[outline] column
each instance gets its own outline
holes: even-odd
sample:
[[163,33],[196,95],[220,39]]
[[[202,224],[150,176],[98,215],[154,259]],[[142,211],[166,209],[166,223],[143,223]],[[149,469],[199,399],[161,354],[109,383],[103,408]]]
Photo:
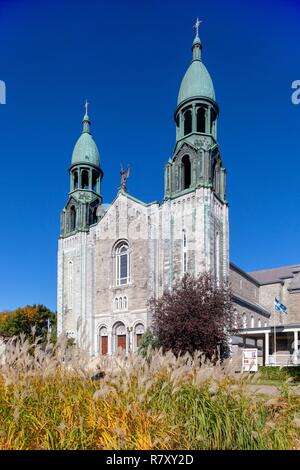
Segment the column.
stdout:
[[182,139],[180,138],[182,137],[184,133],[183,131],[184,121],[181,111],[179,114],[179,124],[178,139]]
[[294,333],[294,345],[293,362],[294,364],[298,364],[298,331],[295,330]]
[[265,332],[264,350],[265,358],[265,365],[268,365],[269,363],[269,332]]
[[101,194],[100,183],[101,178],[99,173],[97,176],[96,190],[97,194],[101,195],[99,194]]
[[206,112],[206,132],[207,134],[211,134],[212,133],[211,126],[211,107],[208,107],[208,108]]

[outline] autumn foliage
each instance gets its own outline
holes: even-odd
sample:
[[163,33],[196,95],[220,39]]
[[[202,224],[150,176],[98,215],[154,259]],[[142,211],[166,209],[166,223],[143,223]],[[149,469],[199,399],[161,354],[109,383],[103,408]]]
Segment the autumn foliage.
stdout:
[[0,334],[8,336],[20,335],[22,333],[31,337],[33,328],[34,328],[36,336],[44,336],[46,333],[49,325],[54,327],[56,315],[43,305],[29,305],[12,311],[8,311],[0,313]]
[[151,298],[150,305],[153,322],[153,331],[164,351],[171,350],[177,355],[187,353],[191,354],[195,351],[202,351],[207,357],[211,358],[226,350],[229,336],[233,323],[233,305],[231,297],[231,291],[225,283],[217,283],[211,275],[205,273],[196,278],[189,274],[185,275],[175,286],[173,290],[164,292],[160,299]]

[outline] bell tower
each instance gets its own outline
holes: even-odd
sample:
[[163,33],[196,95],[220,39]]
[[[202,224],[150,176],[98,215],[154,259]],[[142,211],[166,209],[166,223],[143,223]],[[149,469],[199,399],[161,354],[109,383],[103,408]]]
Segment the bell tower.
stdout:
[[97,222],[99,209],[102,203],[101,188],[101,184],[103,172],[100,166],[100,155],[96,144],[91,135],[90,130],[91,123],[88,114],[88,101],[85,104],[85,114],[82,121],[83,127],[82,133],[76,143],[73,151],[71,165],[69,169],[70,179],[70,186],[69,199],[62,212],[61,219],[61,236],[64,237],[79,231],[86,231],[89,227]]
[[226,171],[222,163],[217,141],[217,122],[219,115],[219,109],[216,99],[213,83],[209,73],[202,61],[202,44],[198,34],[199,20],[196,21],[196,35],[192,45],[192,61],[182,81],[178,96],[177,106],[174,115],[176,127],[176,143],[172,159],[170,159],[165,168],[165,199],[172,198],[200,187],[212,187],[220,199],[225,202],[226,198]]
[[196,33],[192,46],[192,60],[181,82],[174,117],[176,128],[176,141],[173,154],[165,166],[164,213],[163,217],[164,223],[163,233],[167,234],[169,241],[165,240],[164,261],[165,270],[164,277],[164,286],[172,287],[174,279],[180,277],[186,272],[196,275],[204,271],[213,273],[217,279],[224,279],[228,278],[229,266],[228,203],[226,197],[226,171],[223,165],[217,137],[217,124],[219,116],[219,111],[212,79],[202,60],[202,45],[198,32],[200,22],[198,18],[195,25]]

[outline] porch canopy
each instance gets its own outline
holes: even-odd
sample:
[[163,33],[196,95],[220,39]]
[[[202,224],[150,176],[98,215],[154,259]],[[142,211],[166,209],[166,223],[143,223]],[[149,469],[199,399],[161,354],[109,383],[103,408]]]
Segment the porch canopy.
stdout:
[[300,354],[299,341],[300,323],[294,324],[283,324],[272,326],[256,328],[247,328],[239,330],[236,336],[242,339],[242,344],[238,345],[246,348],[247,340],[252,340],[256,346],[259,339],[262,340],[263,346],[263,365],[284,366],[291,366],[300,365]]

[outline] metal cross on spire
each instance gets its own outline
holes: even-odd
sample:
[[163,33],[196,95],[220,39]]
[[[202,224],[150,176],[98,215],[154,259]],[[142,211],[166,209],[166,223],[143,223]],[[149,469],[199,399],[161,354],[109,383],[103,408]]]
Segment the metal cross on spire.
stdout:
[[88,114],[88,107],[90,103],[86,100],[88,99],[86,99],[85,103],[84,107],[85,105],[86,115]]
[[195,25],[193,26],[196,30],[196,34],[198,37],[199,28],[202,22],[202,20],[201,22],[197,16],[197,19]]

